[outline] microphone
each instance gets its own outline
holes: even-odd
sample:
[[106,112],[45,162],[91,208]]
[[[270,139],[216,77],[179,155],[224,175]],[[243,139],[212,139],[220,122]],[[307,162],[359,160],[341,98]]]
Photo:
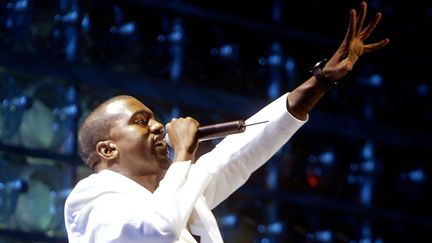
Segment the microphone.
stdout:
[[[268,122],[269,121],[263,121],[249,124],[245,124],[244,120],[236,120],[234,121],[226,122],[214,124],[213,125],[199,126],[197,134],[198,138],[198,142],[200,142],[220,138],[225,137],[229,135],[245,132],[247,126],[251,126]],[[165,139],[166,143],[171,147],[168,134],[166,134]]]

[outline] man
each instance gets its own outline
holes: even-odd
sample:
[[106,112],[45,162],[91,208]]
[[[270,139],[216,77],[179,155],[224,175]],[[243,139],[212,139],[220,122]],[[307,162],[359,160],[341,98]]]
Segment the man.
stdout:
[[284,95],[273,102],[248,119],[249,123],[265,120],[270,121],[265,124],[250,127],[243,133],[227,137],[210,152],[202,156],[194,163],[197,144],[197,130],[200,124],[191,117],[174,119],[165,127],[174,151],[174,158],[170,161],[165,139],[164,126],[158,122],[150,109],[131,96],[119,96],[106,101],[94,110],[82,124],[79,134],[80,153],[83,159],[96,173],[79,182],[68,197],[65,206],[65,222],[70,243],[83,242],[198,242],[223,242],[219,229],[211,210],[224,200],[247,180],[251,173],[264,164],[307,121],[307,115],[334,82],[338,81],[348,73],[359,57],[366,53],[376,50],[388,44],[388,39],[369,45],[362,44],[375,29],[382,16],[379,12],[370,24],[363,28],[367,6],[363,1],[358,18],[355,10],[351,10],[348,31],[341,45],[329,61],[316,66],[313,70],[314,75],[290,93]]

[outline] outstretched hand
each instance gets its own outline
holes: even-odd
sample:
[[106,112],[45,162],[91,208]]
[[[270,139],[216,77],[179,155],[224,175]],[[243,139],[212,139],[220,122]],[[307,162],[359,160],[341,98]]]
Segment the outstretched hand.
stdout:
[[377,50],[385,46],[389,43],[389,39],[387,38],[378,42],[370,44],[363,44],[373,32],[377,26],[381,19],[382,14],[378,12],[372,22],[371,22],[365,27],[363,27],[367,11],[367,6],[366,2],[362,2],[360,12],[358,18],[356,10],[352,9],[350,12],[350,19],[347,32],[344,39],[339,47],[323,69],[323,74],[326,79],[332,81],[337,81],[344,77],[348,72],[352,70],[354,64],[357,62],[358,58],[364,54]]

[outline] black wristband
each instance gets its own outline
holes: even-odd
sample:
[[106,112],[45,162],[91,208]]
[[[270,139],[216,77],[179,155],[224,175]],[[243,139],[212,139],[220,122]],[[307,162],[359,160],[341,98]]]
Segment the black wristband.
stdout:
[[322,72],[322,70],[327,62],[327,60],[326,59],[322,59],[322,60],[316,63],[310,70],[310,71],[317,80],[318,82],[325,83],[329,88],[336,85],[337,83],[336,81],[332,81],[325,78]]

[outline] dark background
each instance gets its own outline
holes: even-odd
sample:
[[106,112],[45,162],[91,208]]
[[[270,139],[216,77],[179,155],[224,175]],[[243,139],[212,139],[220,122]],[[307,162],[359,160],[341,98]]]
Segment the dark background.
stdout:
[[[65,242],[61,208],[68,191],[81,178],[89,173],[82,165],[76,153],[75,134],[81,119],[102,100],[117,94],[130,94],[139,98],[154,111],[163,123],[177,116],[191,116],[206,124],[246,118],[268,101],[292,89],[311,76],[309,70],[316,62],[333,54],[345,34],[351,8],[359,9],[360,1],[242,1],[92,0],[1,0],[0,5],[0,141],[0,242]],[[432,102],[430,72],[432,7],[429,1],[396,1],[368,0],[368,22],[378,10],[384,14],[381,23],[367,42],[371,43],[389,37],[391,43],[382,50],[363,56],[353,70],[338,86],[331,89],[310,115],[308,123],[264,166],[257,171],[244,186],[215,210],[216,215],[226,242],[431,242],[432,212],[430,205],[431,168]],[[201,143],[199,152],[203,153],[214,146],[213,142]],[[56,197],[48,202],[43,194],[55,191]],[[36,189],[34,181],[40,181],[44,189]],[[14,181],[24,182],[22,186],[12,186]]]

